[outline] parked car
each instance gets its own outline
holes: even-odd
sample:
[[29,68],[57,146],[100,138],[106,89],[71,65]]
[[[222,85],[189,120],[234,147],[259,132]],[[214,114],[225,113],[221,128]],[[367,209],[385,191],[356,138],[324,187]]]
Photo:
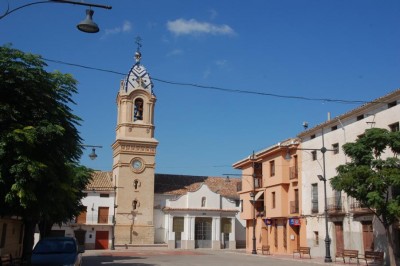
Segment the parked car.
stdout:
[[44,238],[39,241],[34,248],[32,253],[31,260],[31,266],[64,266],[68,265],[73,266],[82,266],[82,254],[85,250],[78,248],[76,239],[71,237],[52,237],[50,238]]

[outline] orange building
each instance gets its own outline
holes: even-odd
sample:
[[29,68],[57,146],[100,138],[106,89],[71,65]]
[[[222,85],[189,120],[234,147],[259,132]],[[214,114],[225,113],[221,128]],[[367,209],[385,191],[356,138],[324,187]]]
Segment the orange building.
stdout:
[[294,149],[301,143],[296,139],[290,139],[258,152],[233,164],[233,168],[242,170],[242,181],[241,188],[239,192],[242,205],[241,219],[246,220],[246,248],[247,252],[260,253],[262,246],[269,246],[270,253],[274,254],[292,254],[295,249],[300,246],[307,246],[305,220],[301,216],[302,211],[301,206],[301,179],[299,165],[301,153]]

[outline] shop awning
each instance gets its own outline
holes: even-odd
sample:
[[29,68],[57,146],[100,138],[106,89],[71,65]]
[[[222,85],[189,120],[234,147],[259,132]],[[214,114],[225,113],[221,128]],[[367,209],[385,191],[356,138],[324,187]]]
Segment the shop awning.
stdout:
[[255,197],[255,201],[259,200],[259,199],[262,195],[263,197],[264,191],[261,191],[257,192],[257,193]]

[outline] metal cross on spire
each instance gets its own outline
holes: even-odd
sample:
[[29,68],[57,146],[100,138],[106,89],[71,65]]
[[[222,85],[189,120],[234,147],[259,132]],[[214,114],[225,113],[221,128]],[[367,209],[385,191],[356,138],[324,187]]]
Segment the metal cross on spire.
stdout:
[[135,54],[136,65],[137,64],[141,63],[140,62],[141,56],[140,49],[142,45],[141,42],[142,40],[139,35],[138,37],[137,35],[135,43],[137,44],[137,50]]
[[137,36],[136,39],[135,43],[137,44],[137,52],[140,52],[140,49],[142,46],[141,42],[142,40],[140,36]]

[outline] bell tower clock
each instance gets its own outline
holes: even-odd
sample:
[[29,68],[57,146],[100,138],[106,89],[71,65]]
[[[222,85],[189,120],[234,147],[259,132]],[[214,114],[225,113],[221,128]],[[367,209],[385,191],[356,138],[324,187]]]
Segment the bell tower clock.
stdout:
[[113,152],[113,179],[117,194],[116,199],[114,238],[115,245],[143,244],[154,244],[154,228],[153,217],[155,161],[156,149],[158,142],[154,137],[154,110],[156,99],[152,89],[153,85],[149,75],[144,66],[140,65],[141,56],[139,42],[135,56],[136,62],[130,70],[127,76],[121,81],[117,99],[117,116],[116,139],[112,146]]

